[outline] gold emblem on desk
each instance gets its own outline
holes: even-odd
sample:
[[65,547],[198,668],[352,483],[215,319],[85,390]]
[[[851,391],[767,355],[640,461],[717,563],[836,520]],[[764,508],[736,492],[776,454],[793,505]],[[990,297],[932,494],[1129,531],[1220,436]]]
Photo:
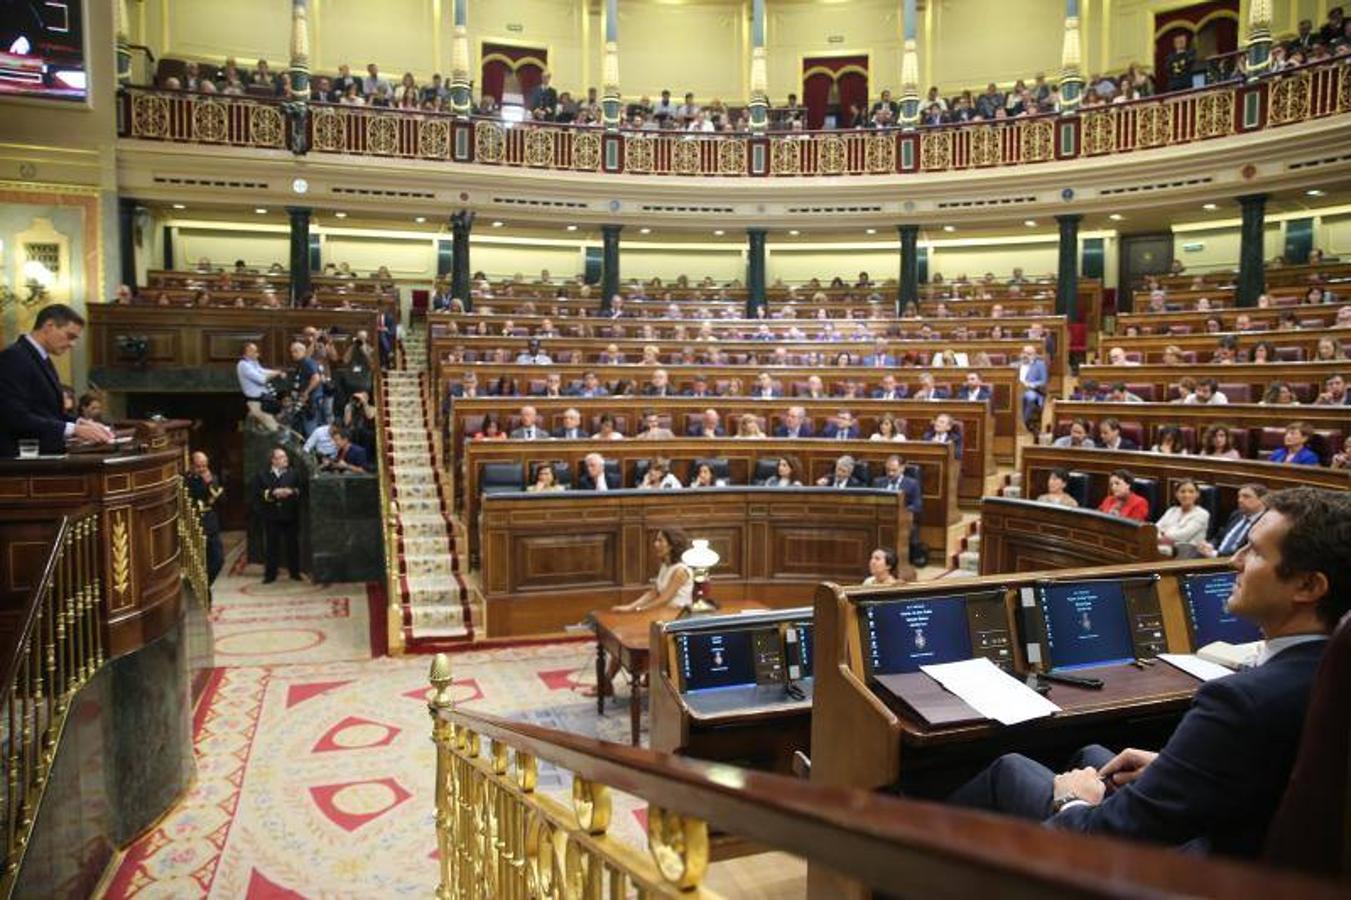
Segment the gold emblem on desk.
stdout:
[[130,567],[131,558],[127,509],[123,508],[110,511],[112,548],[111,568],[113,593],[121,600],[125,600],[131,581]]

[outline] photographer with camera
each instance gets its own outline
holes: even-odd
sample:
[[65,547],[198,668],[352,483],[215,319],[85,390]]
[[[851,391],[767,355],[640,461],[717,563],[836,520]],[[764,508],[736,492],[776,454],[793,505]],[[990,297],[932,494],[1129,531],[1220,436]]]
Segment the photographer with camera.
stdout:
[[277,432],[281,427],[275,416],[282,408],[271,382],[274,378],[285,378],[285,374],[278,370],[265,368],[259,361],[259,348],[255,342],[249,341],[244,344],[241,358],[238,362],[236,370],[240,388],[246,400],[247,419],[258,422],[268,432]]

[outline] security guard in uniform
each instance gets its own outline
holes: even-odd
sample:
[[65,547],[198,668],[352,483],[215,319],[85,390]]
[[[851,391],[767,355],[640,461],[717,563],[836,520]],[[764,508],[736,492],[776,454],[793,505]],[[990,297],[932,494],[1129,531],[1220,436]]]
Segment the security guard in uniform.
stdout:
[[206,563],[209,584],[214,583],[223,565],[224,557],[220,523],[216,508],[216,504],[224,493],[211,470],[208,455],[199,451],[191,454],[190,474],[186,478],[186,486],[198,512],[206,543]]

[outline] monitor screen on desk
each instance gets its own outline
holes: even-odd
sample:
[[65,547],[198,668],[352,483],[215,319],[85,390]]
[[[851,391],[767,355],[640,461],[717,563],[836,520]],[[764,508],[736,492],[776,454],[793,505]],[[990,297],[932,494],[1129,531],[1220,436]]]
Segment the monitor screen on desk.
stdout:
[[968,619],[966,598],[959,596],[940,596],[861,604],[859,612],[863,655],[869,675],[900,674],[918,671],[920,666],[969,659],[972,655],[971,631]]
[[756,664],[753,646],[753,631],[745,629],[729,629],[715,632],[695,632],[679,634],[676,639],[678,657],[685,691],[693,691],[756,684]]
[[1194,648],[1199,648],[1216,641],[1224,641],[1234,645],[1262,640],[1262,635],[1257,626],[1228,612],[1227,603],[1233,591],[1237,573],[1229,570],[1218,572],[1185,576],[1182,581]]
[[[809,621],[790,622],[785,628],[784,640],[790,677],[797,679],[813,677],[813,664],[814,636],[813,623]],[[794,665],[798,668],[795,675],[792,669]]]
[[1051,669],[1070,669],[1132,661],[1136,656],[1125,595],[1121,581],[1102,581],[1064,582],[1041,584],[1038,589],[1039,600],[1045,624],[1048,655]]

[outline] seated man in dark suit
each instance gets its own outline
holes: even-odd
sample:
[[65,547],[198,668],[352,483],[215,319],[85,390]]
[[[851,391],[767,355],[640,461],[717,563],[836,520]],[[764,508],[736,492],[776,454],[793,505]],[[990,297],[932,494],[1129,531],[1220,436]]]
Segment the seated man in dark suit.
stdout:
[[578,409],[570,407],[563,412],[563,425],[552,432],[552,437],[559,439],[580,439],[588,436],[581,427],[581,416]]
[[605,470],[605,460],[601,454],[592,452],[585,457],[583,463],[583,470],[578,480],[578,490],[603,491],[620,489],[622,485],[617,481],[611,484]]
[[1099,427],[1100,439],[1098,443],[1099,448],[1110,450],[1135,451],[1140,449],[1139,445],[1132,439],[1123,435],[1121,429],[1121,423],[1114,416],[1101,420]]
[[1312,683],[1329,634],[1351,607],[1351,569],[1344,564],[1351,552],[1351,493],[1301,487],[1267,495],[1267,510],[1249,532],[1249,543],[1232,558],[1239,575],[1227,609],[1259,625],[1267,642],[1253,667],[1201,685],[1192,707],[1159,753],[1130,748],[1116,754],[1095,745],[1079,752],[1076,767],[1060,775],[1016,753],[1003,757],[953,795],[952,802],[1036,819],[1067,830],[1132,838],[1247,858],[1255,858],[1291,775]]
[[751,393],[752,398],[759,399],[771,399],[780,397],[783,393],[779,388],[775,386],[772,377],[766,372],[761,372],[757,377],[756,382]]
[[780,438],[809,438],[814,436],[814,429],[812,424],[806,417],[805,409],[800,406],[789,407],[785,414],[783,423],[775,428],[774,436]]
[[940,412],[934,419],[923,435],[923,439],[927,441],[950,444],[954,446],[954,456],[960,459],[962,452],[962,436],[949,414]]
[[341,426],[335,425],[330,428],[330,437],[337,449],[337,453],[332,459],[325,461],[322,467],[328,471],[367,473],[373,468],[365,449],[352,441],[346,429]]
[[990,388],[982,383],[980,373],[972,371],[967,373],[964,384],[957,393],[956,399],[966,401],[988,402],[991,396]]
[[894,400],[905,399],[909,390],[903,385],[897,385],[895,376],[889,373],[882,377],[879,388],[872,392],[873,399]]
[[1215,543],[1204,541],[1197,545],[1198,554],[1206,557],[1231,556],[1243,546],[1252,527],[1265,510],[1264,499],[1268,492],[1266,486],[1259,483],[1249,483],[1241,486],[1236,494],[1237,507],[1221,528],[1216,532]]
[[650,382],[642,388],[643,396],[676,396],[676,392],[670,383],[668,371],[659,368],[653,371]]
[[64,454],[67,439],[75,439],[101,445],[111,442],[115,435],[107,426],[89,420],[69,418],[63,413],[62,385],[50,357],[62,355],[76,343],[82,332],[85,321],[76,311],[63,304],[50,304],[39,311],[31,331],[0,352],[0,458],[18,456],[20,440],[36,440],[40,454]]
[[827,424],[823,434],[826,439],[849,440],[857,440],[860,436],[860,430],[850,411],[841,409],[838,412],[834,420]]
[[834,487],[840,489],[862,487],[863,483],[857,473],[857,465],[855,459],[851,455],[845,454],[838,458],[831,476],[824,476],[817,480],[817,486]]
[[932,373],[924,372],[919,375],[920,386],[913,395],[914,400],[934,401],[949,398],[949,394],[946,388],[936,386]]
[[713,397],[717,396],[716,391],[710,388],[706,376],[699,374],[693,378],[692,387],[684,392],[684,396],[695,397]]
[[539,396],[553,398],[565,396],[562,386],[561,375],[557,372],[550,372],[546,377],[546,381],[543,386],[530,390],[531,396]]
[[566,392],[568,395],[588,398],[608,396],[610,392],[601,384],[597,375],[593,372],[584,372],[582,385],[571,388]]
[[720,423],[720,415],[716,409],[708,408],[703,413],[700,420],[687,428],[687,436],[699,438],[712,438],[723,437],[726,433],[724,428]]
[[922,487],[918,480],[905,474],[903,460],[897,455],[893,454],[885,461],[885,473],[873,480],[873,488],[903,493],[907,509],[912,513],[912,526],[910,534],[910,557],[913,564],[922,565],[921,559],[927,561],[927,551],[922,542],[919,529],[923,503]]

